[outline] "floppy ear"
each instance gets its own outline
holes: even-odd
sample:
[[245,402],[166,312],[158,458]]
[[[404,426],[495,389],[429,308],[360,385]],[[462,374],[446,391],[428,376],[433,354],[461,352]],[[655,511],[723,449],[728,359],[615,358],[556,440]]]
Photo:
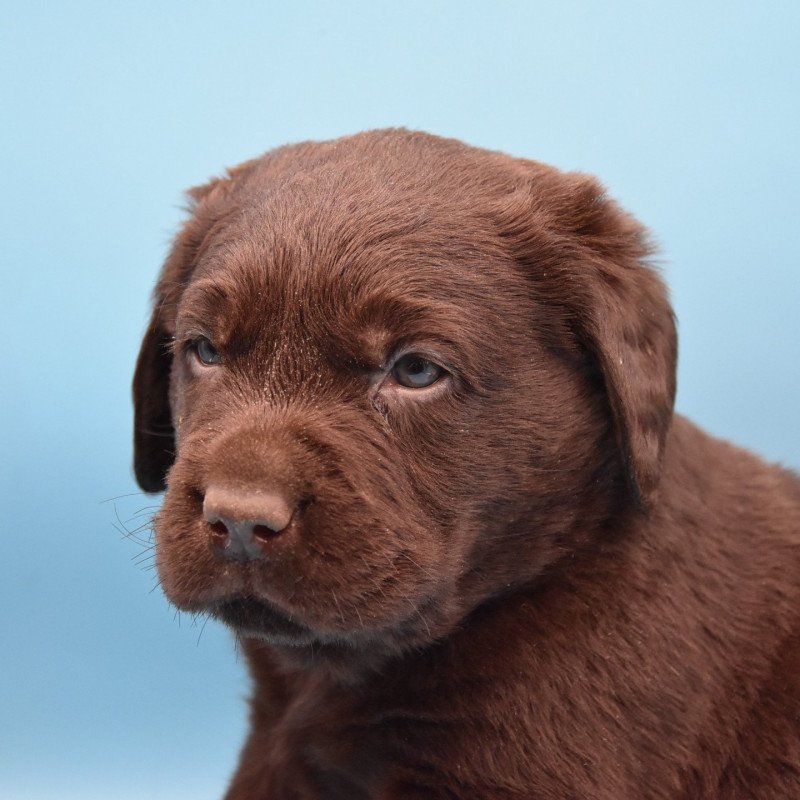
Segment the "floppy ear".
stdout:
[[677,339],[674,318],[663,282],[645,260],[653,253],[644,227],[605,196],[603,188],[592,178],[578,174],[565,174],[537,166],[537,175],[527,189],[528,221],[522,219],[518,204],[507,236],[544,300],[562,308],[566,322],[594,361],[602,376],[619,448],[633,498],[643,510],[652,505],[658,485],[665,442],[672,420],[676,383]]
[[169,395],[170,374],[172,365],[171,336],[165,328],[164,317],[174,312],[183,290],[188,282],[207,233],[229,210],[231,189],[237,181],[244,181],[259,162],[252,160],[227,170],[224,175],[187,190],[189,218],[177,236],[161,272],[155,295],[155,307],[140,349],[133,382],[134,418],[134,472],[140,487],[147,492],[160,492],[166,489],[166,474],[175,458],[175,433],[172,422]]
[[172,421],[169,394],[170,375],[172,366],[171,337],[164,328],[161,316],[166,310],[175,307],[192,271],[193,263],[208,226],[207,213],[203,214],[202,203],[223,180],[217,178],[205,185],[188,190],[189,205],[188,210],[192,215],[177,236],[161,272],[155,294],[154,309],[142,342],[136,365],[133,382],[134,422],[134,472],[139,486],[146,492],[163,492],[166,488],[166,475],[175,458],[175,433]]
[[161,492],[166,488],[165,477],[174,459],[175,439],[169,400],[169,385],[172,360],[169,337],[160,326],[156,312],[154,312],[143,340],[136,365],[133,383],[134,417],[134,472],[139,485],[145,492]]
[[175,239],[161,272],[154,296],[154,309],[142,342],[133,378],[134,426],[134,472],[139,486],[146,492],[160,492],[166,490],[166,474],[174,461],[175,451],[175,433],[172,421],[169,394],[169,388],[172,363],[171,336],[165,329],[162,315],[174,310],[191,274],[194,261],[209,224],[198,211],[202,202],[220,181],[213,181],[205,186],[191,189],[186,193],[190,200],[189,210],[192,215]]

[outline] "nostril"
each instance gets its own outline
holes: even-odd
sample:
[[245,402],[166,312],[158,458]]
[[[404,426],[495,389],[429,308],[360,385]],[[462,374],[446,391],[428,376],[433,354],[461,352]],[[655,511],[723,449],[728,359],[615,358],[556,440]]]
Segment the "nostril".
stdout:
[[227,541],[229,537],[229,531],[227,526],[220,520],[218,520],[209,524],[214,538],[223,543]]
[[252,528],[252,535],[255,540],[262,542],[266,542],[271,540],[280,535],[286,528],[275,530],[268,526],[263,524],[255,523]]

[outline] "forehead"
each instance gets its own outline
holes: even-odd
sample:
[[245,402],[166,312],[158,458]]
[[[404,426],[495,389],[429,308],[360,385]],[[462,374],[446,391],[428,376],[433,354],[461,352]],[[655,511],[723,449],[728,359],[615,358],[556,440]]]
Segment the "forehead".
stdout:
[[260,198],[251,197],[210,231],[180,305],[184,315],[210,318],[227,329],[222,335],[244,337],[251,340],[302,326],[304,337],[313,336],[330,343],[359,334],[376,337],[386,334],[454,336],[463,333],[464,314],[474,314],[478,326],[495,305],[522,292],[498,237],[474,211],[430,197],[411,203],[408,197],[393,198],[385,192],[360,197],[305,187],[305,192],[266,193]]

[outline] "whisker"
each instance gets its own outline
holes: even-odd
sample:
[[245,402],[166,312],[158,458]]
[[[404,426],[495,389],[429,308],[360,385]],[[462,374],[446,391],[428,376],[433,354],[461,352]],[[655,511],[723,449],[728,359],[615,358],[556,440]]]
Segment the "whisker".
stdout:
[[412,602],[409,598],[403,598],[411,607],[412,609],[420,619],[425,627],[428,634],[429,638],[432,638],[431,630],[429,624],[416,604]]
[[149,511],[155,511],[160,509],[160,504],[156,504],[154,505],[144,506],[136,511],[133,515],[134,517],[139,515],[144,512]]
[[200,641],[203,633],[208,622],[210,618],[210,615],[206,614],[204,616],[205,618],[199,633],[196,644],[199,648]]
[[399,555],[405,558],[420,570],[424,574],[433,581],[437,580],[435,576],[424,568],[408,555],[405,551],[401,551]]
[[150,569],[155,566],[154,555],[150,554],[146,554],[137,558],[138,559],[134,561],[134,565],[144,570]]
[[333,589],[331,587],[331,594],[333,598],[343,625],[346,625],[346,621],[337,597]]
[[139,492],[134,492],[120,495],[99,501],[98,500],[98,504],[100,505],[118,500],[129,497],[140,496],[146,496],[146,492]]

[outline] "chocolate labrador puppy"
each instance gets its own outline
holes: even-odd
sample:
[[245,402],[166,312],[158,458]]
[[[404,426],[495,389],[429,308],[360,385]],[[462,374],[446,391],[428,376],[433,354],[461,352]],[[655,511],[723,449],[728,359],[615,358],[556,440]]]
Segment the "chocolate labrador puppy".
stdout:
[[250,731],[227,800],[480,800],[800,797],[800,480],[674,416],[676,333],[664,285],[647,261],[652,249],[642,227],[608,198],[595,179],[421,133],[392,130],[279,148],[191,191],[191,213],[164,266],[135,374],[135,473],[143,490],[167,493],[155,523],[158,571],[167,596],[179,609],[210,614],[235,630],[255,681]]

